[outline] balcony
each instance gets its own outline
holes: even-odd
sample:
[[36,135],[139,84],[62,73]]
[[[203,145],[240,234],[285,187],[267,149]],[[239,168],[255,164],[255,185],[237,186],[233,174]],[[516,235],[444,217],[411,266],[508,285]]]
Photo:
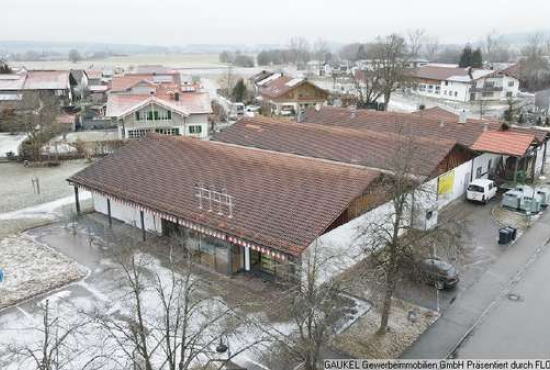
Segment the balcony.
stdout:
[[486,85],[482,87],[478,87],[474,86],[469,90],[472,92],[482,92],[480,93],[487,92],[499,92],[503,91],[503,87],[502,86]]

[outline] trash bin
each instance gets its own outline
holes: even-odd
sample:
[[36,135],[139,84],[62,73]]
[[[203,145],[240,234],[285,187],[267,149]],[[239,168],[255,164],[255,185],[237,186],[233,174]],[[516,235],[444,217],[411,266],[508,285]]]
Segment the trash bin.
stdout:
[[501,244],[508,244],[511,240],[511,231],[506,227],[504,227],[499,229],[499,238],[498,243]]
[[511,235],[510,234],[511,241],[515,240],[517,235],[517,228],[512,226],[507,226],[506,228],[508,229]]

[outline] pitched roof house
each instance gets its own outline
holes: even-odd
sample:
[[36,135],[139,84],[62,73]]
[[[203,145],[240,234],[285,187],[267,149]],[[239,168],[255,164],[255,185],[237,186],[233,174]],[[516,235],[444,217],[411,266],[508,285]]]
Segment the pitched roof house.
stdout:
[[[146,230],[166,234],[186,232],[191,246],[199,238],[203,238],[196,251],[200,260],[216,269],[223,265],[222,272],[233,273],[256,268],[266,270],[286,261],[297,262],[306,249],[321,235],[340,223],[349,221],[349,209],[355,200],[362,198],[380,175],[378,171],[322,160],[225,144],[193,140],[186,138],[149,135],[100,160],[69,178],[69,182],[75,186],[93,192],[95,210],[128,222],[142,211],[145,215],[136,223]],[[363,200],[361,210],[350,217],[355,217],[369,209],[369,203]]]
[[209,94],[182,87],[180,74],[171,70],[164,73],[140,73],[115,76],[111,81],[107,104],[106,116],[117,122],[120,138],[137,138],[152,132],[169,135],[180,135],[206,138],[208,134],[208,116],[212,112]]
[[449,66],[431,65],[427,65],[415,69],[411,74],[416,81],[415,92],[420,95],[438,99],[466,102],[471,101],[477,101],[504,100],[510,98],[516,97],[519,91],[519,81],[514,75],[506,70],[497,70],[473,68],[461,68]]
[[326,105],[329,93],[304,78],[294,78],[282,75],[281,76],[273,75],[263,80],[258,83],[258,90],[261,98],[269,108],[270,115],[282,116],[289,115],[295,115],[310,107]]

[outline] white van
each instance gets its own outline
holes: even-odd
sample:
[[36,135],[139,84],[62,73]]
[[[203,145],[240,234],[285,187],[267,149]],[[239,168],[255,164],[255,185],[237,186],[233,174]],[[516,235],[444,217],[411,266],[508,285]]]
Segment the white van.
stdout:
[[468,187],[466,196],[468,200],[472,201],[481,202],[485,203],[496,195],[497,188],[492,180],[484,179],[476,179],[471,182]]

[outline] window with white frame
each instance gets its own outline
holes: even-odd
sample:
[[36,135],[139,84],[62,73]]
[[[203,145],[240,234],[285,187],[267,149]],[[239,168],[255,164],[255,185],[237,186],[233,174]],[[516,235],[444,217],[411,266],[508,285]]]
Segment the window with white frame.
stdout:
[[152,131],[149,129],[131,129],[133,130],[128,130],[128,138],[137,138],[145,136],[148,133]]
[[135,121],[166,121],[172,119],[172,112],[169,110],[154,108],[141,111],[135,111]]
[[508,87],[514,87],[515,86],[515,82],[513,81],[509,81],[508,83]]
[[192,125],[190,126],[189,127],[189,134],[201,134],[202,132],[202,126],[200,125]]
[[175,136],[179,135],[179,128],[157,128],[155,129],[155,133],[156,133],[164,135],[170,135]]

